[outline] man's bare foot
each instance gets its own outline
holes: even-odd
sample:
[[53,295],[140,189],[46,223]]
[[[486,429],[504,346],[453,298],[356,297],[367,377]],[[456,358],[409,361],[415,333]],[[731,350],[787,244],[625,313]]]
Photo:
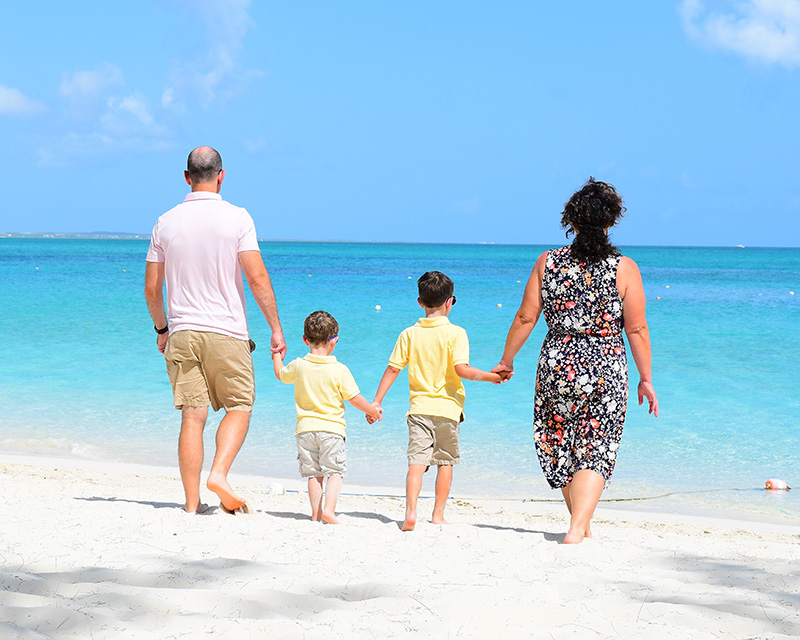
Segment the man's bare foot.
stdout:
[[192,508],[187,504],[184,508],[185,512],[191,514],[198,514],[198,515],[206,513],[209,509],[208,505],[201,502],[196,505],[196,507]]
[[233,492],[225,477],[210,475],[207,482],[207,488],[219,496],[221,506],[228,511],[235,511],[240,507],[245,504],[245,501]]
[[413,531],[415,527],[416,521],[416,512],[407,512],[404,522],[401,528],[401,531]]
[[447,525],[450,523],[444,518],[443,514],[434,514],[431,519],[432,524],[439,525]]
[[330,513],[323,511],[321,517],[322,521],[329,524],[340,524],[339,520],[338,520],[333,512]]

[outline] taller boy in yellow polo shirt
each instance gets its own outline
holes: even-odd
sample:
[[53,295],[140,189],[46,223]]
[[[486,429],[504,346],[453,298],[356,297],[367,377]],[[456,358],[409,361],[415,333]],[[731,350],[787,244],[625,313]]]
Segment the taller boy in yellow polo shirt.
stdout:
[[410,406],[407,418],[409,433],[408,459],[409,467],[406,482],[406,511],[402,531],[414,530],[417,517],[417,503],[422,484],[423,475],[430,465],[437,465],[435,500],[432,518],[432,524],[445,524],[444,511],[452,482],[454,464],[459,463],[458,435],[465,402],[465,392],[462,379],[500,383],[502,378],[497,374],[483,371],[469,365],[469,346],[466,330],[452,324],[447,317],[456,301],[453,281],[442,272],[432,271],[424,274],[418,279],[419,303],[425,311],[425,317],[401,333],[397,341],[373,402],[374,406],[379,409],[386,394],[403,368],[408,367]]
[[[326,311],[316,311],[305,318],[303,339],[310,352],[303,358],[297,358],[284,367],[280,353],[272,353],[275,376],[284,383],[295,385],[295,399],[297,414],[296,436],[299,465],[301,476],[308,479],[308,490],[312,513],[312,520],[338,524],[335,514],[336,505],[346,467],[344,400],[348,400],[353,406],[365,412],[373,422],[381,419],[381,410],[374,407],[362,396],[349,369],[332,355],[338,340],[339,326],[335,319]],[[326,478],[324,507],[322,501],[324,480]]]

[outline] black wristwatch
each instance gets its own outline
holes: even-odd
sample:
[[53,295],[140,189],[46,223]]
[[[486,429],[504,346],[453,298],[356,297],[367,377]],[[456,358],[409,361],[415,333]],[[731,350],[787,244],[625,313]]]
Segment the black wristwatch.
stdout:
[[166,325],[163,329],[158,329],[155,325],[154,328],[155,332],[160,335],[167,333],[169,329],[169,325]]

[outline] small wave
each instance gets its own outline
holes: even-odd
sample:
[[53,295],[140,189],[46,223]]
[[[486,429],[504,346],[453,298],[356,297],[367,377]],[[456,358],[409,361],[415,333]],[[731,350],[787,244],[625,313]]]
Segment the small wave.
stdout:
[[0,450],[11,453],[39,456],[45,455],[50,456],[55,456],[59,455],[87,459],[100,459],[104,457],[100,449],[84,442],[77,442],[62,438],[46,437],[48,438],[6,438],[0,439]]

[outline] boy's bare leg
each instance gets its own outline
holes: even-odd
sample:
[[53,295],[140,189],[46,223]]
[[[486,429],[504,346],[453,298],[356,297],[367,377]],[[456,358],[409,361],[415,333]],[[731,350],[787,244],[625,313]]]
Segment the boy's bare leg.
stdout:
[[243,443],[249,428],[250,412],[233,410],[227,412],[220,423],[216,436],[216,453],[207,482],[207,487],[219,496],[222,506],[229,510],[235,510],[246,502],[234,492],[228,483],[227,476],[233,462]]
[[309,500],[311,507],[311,520],[317,522],[321,521],[322,509],[323,483],[323,477],[308,477],[308,490]]
[[180,472],[185,494],[185,511],[191,513],[204,511],[208,506],[200,504],[200,481],[204,456],[203,433],[208,411],[208,407],[195,407],[183,406],[178,450]]
[[335,514],[336,506],[342,484],[342,476],[336,475],[332,475],[328,477],[325,488],[325,498],[324,509],[321,516],[323,521],[332,524],[340,524]]
[[410,531],[414,529],[417,518],[417,504],[418,498],[422,485],[423,476],[427,467],[426,465],[413,464],[409,464],[406,483],[406,508],[405,519],[401,529],[404,531]]
[[452,483],[453,473],[453,465],[439,465],[437,469],[437,475],[435,489],[435,501],[432,519],[432,524],[448,524],[444,517],[444,512]]
[[571,507],[571,519],[570,528],[564,539],[564,544],[578,544],[586,537],[591,537],[590,522],[604,487],[604,479],[600,474],[589,469],[582,469],[575,474],[569,486],[569,498],[568,507]]

